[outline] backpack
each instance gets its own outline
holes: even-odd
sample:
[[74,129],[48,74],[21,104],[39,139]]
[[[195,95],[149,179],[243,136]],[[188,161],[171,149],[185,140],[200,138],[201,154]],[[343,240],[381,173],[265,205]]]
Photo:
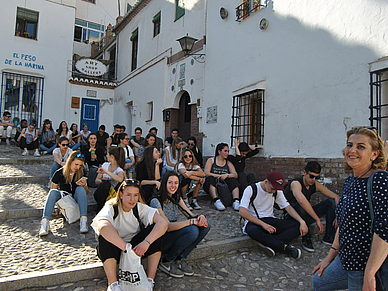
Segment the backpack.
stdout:
[[[134,215],[138,221],[141,230],[143,230],[145,228],[144,225],[140,219],[138,210],[137,203],[134,208],[132,210]],[[119,213],[119,209],[117,204],[116,204],[114,205],[113,206],[114,211],[113,220],[114,220],[118,217]]]

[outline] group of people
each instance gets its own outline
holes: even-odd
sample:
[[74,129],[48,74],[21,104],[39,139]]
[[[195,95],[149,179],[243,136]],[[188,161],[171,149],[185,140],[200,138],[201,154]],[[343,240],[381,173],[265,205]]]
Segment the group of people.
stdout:
[[[191,209],[200,209],[197,198],[201,186],[211,196],[215,208],[220,211],[226,209],[217,190],[217,182],[222,179],[228,186],[233,202],[232,207],[246,220],[242,231],[258,242],[259,248],[270,257],[275,256],[276,252],[283,252],[295,259],[301,258],[301,250],[289,243],[297,237],[302,236],[302,248],[309,252],[315,252],[308,226],[316,222],[320,234],[325,233],[321,242],[331,246],[328,255],[314,270],[313,282],[314,290],[360,289],[371,290],[380,282],[377,272],[388,256],[388,217],[387,172],[378,172],[369,179],[379,169],[386,170],[386,160],[384,144],[375,130],[362,127],[353,128],[347,132],[347,144],[343,152],[347,169],[353,170],[353,175],[346,180],[342,195],[338,196],[320,183],[321,165],[316,161],[307,162],[302,175],[286,183],[280,172],[270,172],[264,180],[257,182],[253,174],[245,172],[245,160],[260,151],[236,140],[236,153],[230,156],[228,144],[221,143],[216,146],[215,155],[207,160],[204,166],[194,137],[184,141],[175,133],[162,144],[158,140],[156,127],[143,138],[141,128],[136,128],[134,136],[130,137],[117,125],[112,136],[105,139],[109,147],[98,147],[98,141],[105,132],[89,134],[88,141],[79,151],[68,152],[69,139],[62,137],[58,140],[60,154],[59,167],[52,175],[52,185],[46,202],[39,235],[47,235],[49,231],[49,218],[62,191],[69,192],[80,205],[80,232],[88,231],[86,216],[88,185],[96,188],[97,215],[91,224],[98,237],[98,256],[102,260],[109,284],[108,290],[121,290],[117,278],[117,266],[121,252],[132,248],[138,256],[148,257],[147,274],[151,290],[157,268],[176,278],[195,274],[186,261],[188,255],[210,230],[210,223],[203,215],[195,216]],[[329,198],[313,206],[311,196],[317,191]],[[275,218],[274,205],[284,210],[283,218]],[[372,203],[368,202],[367,183],[371,183]],[[177,221],[178,210],[188,218],[183,221]],[[326,228],[321,221],[322,216],[326,216]],[[89,181],[80,178],[88,172]],[[373,225],[369,205],[374,212]],[[95,168],[94,179],[90,172],[90,168]],[[134,157],[140,152],[141,158]]]

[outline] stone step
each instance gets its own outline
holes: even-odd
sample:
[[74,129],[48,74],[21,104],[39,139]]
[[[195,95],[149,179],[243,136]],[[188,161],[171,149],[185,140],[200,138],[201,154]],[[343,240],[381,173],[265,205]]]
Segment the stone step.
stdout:
[[[42,288],[74,282],[82,280],[92,280],[98,278],[104,278],[105,274],[101,262],[91,264],[83,265],[47,271],[37,272],[0,278],[0,290],[8,291],[9,290],[23,290],[29,288]],[[248,236],[228,239],[201,244],[189,255],[188,260],[197,260],[214,256],[225,254],[233,250],[240,249],[248,249],[256,247],[256,241],[251,240]]]
[[53,158],[50,154],[50,156],[38,157],[31,157],[31,156],[15,158],[0,158],[0,165],[19,164],[47,164],[51,166],[53,162]]

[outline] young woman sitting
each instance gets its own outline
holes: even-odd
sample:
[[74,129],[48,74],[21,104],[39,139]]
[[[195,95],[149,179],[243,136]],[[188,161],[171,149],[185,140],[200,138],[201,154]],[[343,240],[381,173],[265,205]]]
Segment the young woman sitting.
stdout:
[[109,195],[110,189],[115,187],[125,179],[125,173],[123,169],[125,165],[124,155],[124,150],[120,147],[115,147],[113,146],[108,149],[107,157],[107,161],[99,168],[97,172],[98,174],[95,182],[98,186],[94,194],[94,197],[97,203],[97,213],[101,210],[105,203]]
[[85,158],[85,163],[87,167],[88,187],[96,187],[95,180],[97,176],[97,171],[100,165],[104,163],[104,149],[97,146],[97,137],[96,133],[91,133],[88,138],[88,143],[81,148],[81,152]]
[[[103,267],[109,283],[108,291],[118,291],[122,290],[118,282],[117,273],[117,264],[119,263],[121,252],[132,249],[139,257],[148,257],[147,268],[147,275],[149,283],[149,290],[153,290],[154,280],[157,268],[161,255],[162,240],[161,238],[167,229],[167,221],[159,214],[157,210],[141,203],[140,186],[136,180],[128,179],[123,182],[118,190],[118,194],[115,198],[108,201],[104,207],[93,220],[91,225],[98,237],[97,255],[103,263]],[[137,207],[138,219],[134,214],[134,207]],[[142,223],[145,228],[141,229],[139,223]],[[118,215],[115,217],[115,208]]]
[[168,146],[165,148],[164,163],[162,171],[162,176],[167,171],[173,171],[175,167],[176,163],[177,164],[181,157],[181,149],[183,145],[183,141],[180,137],[176,137],[173,141],[171,145],[172,146]]
[[[206,236],[210,229],[210,225],[205,216],[201,215],[195,217],[191,211],[186,206],[179,194],[179,178],[177,172],[167,171],[163,177],[161,186],[160,197],[151,199],[150,206],[158,209],[160,214],[169,221],[168,230],[164,237],[163,257],[160,263],[159,268],[171,276],[178,278],[185,275],[190,276],[194,275],[193,271],[187,263],[186,259],[190,253],[202,240]],[[179,208],[185,216],[189,219],[177,222],[178,215]]]
[[78,131],[78,126],[76,123],[72,123],[70,129],[71,134],[70,147],[74,150],[78,149],[81,145],[81,138],[82,134],[79,132]]
[[88,126],[87,124],[83,124],[83,128],[81,132],[80,133],[80,141],[81,145],[86,145],[88,141],[89,136],[91,133],[92,132],[88,130]]
[[135,158],[131,147],[129,146],[130,140],[129,136],[125,133],[120,133],[119,136],[119,146],[123,148],[125,153],[125,165],[124,169],[126,172],[128,178],[132,178],[134,170]]
[[160,186],[160,175],[161,169],[162,159],[160,159],[160,154],[157,148],[152,146],[145,149],[144,153],[143,158],[137,165],[135,170],[136,174],[136,178],[141,182],[143,199],[145,202],[149,202],[150,198],[159,190]]
[[239,184],[237,180],[237,173],[232,163],[227,160],[229,153],[229,146],[225,143],[219,143],[216,147],[215,154],[215,158],[209,158],[206,163],[205,168],[206,179],[204,185],[204,189],[206,193],[210,194],[213,199],[214,205],[216,209],[220,211],[225,210],[225,207],[218,195],[216,187],[217,183],[217,179],[221,179],[225,181],[228,186],[229,190],[232,194],[233,200],[233,209],[239,212]]
[[[201,209],[197,201],[198,194],[201,186],[205,180],[205,174],[200,167],[192,151],[188,147],[183,151],[183,155],[177,165],[177,170],[181,176],[181,191],[183,200],[189,210],[195,209],[197,210]],[[194,188],[192,193],[193,197],[191,205],[188,200],[187,193],[188,188],[192,185],[189,184],[194,184]]]
[[156,136],[152,133],[148,133],[145,139],[138,148],[137,152],[136,153],[136,159],[137,163],[138,161],[139,163],[142,158],[144,153],[145,148],[150,146],[154,146],[156,141]]
[[203,167],[203,158],[202,154],[197,145],[197,141],[195,137],[191,136],[193,137],[189,137],[187,141],[188,147],[191,151],[192,150],[197,161],[201,168]]
[[41,143],[39,146],[40,150],[42,150],[44,155],[45,154],[52,154],[52,153],[57,146],[55,133],[52,127],[51,121],[49,120],[45,120],[43,126],[41,134]]
[[53,150],[53,156],[54,160],[50,173],[50,180],[54,174],[57,170],[65,165],[67,160],[72,152],[72,151],[69,147],[69,141],[67,137],[63,136],[58,139],[58,143],[59,147]]
[[22,156],[25,156],[29,154],[28,150],[34,150],[34,156],[38,157],[40,156],[39,151],[39,139],[38,141],[39,135],[39,131],[35,128],[35,124],[31,122],[27,128],[24,128],[19,136],[17,142],[18,140],[21,149],[23,149]]
[[69,193],[77,201],[80,212],[80,232],[85,234],[88,230],[87,221],[87,199],[88,189],[86,180],[80,180],[84,175],[83,167],[84,163],[83,155],[78,152],[72,152],[66,163],[63,167],[56,171],[52,179],[51,189],[49,192],[45,203],[39,236],[43,236],[48,235],[50,229],[49,220],[50,219],[56,203],[61,197],[61,191]]
[[69,142],[69,148],[76,150],[79,146],[79,144],[74,144],[73,141],[73,136],[72,132],[68,127],[66,121],[62,121],[59,125],[58,129],[56,131],[56,135],[57,143],[59,143],[59,138],[63,136],[67,138]]

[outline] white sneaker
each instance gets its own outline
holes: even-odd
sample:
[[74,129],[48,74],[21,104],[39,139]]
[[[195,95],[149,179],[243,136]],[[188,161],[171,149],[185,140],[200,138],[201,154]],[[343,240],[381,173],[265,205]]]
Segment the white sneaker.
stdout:
[[235,211],[239,211],[239,207],[240,205],[238,200],[235,200],[233,203],[233,208]]
[[192,208],[193,208],[196,210],[202,209],[201,208],[198,203],[196,199],[193,199],[191,204]]
[[45,155],[49,152],[46,151],[43,151],[42,154]]
[[85,216],[81,216],[80,219],[80,232],[83,233],[87,233],[88,231],[87,221],[87,217]]
[[118,281],[114,282],[110,285],[108,286],[107,291],[122,291],[122,290],[121,286],[120,286]]
[[184,202],[186,206],[189,210],[193,210],[193,208],[191,207],[189,202],[187,198],[182,200],[184,201]]
[[35,157],[40,157],[40,155],[39,151],[35,151],[34,154]]
[[6,141],[6,145],[9,146],[10,146],[10,139],[7,138]]
[[49,234],[50,227],[49,220],[50,219],[44,218],[43,218],[41,222],[41,227],[39,232],[39,236],[45,236]]
[[50,179],[47,185],[47,188],[50,189],[51,189],[52,182],[51,179]]
[[148,288],[149,291],[153,291],[153,288],[155,283],[153,279],[152,278],[148,278],[149,287]]
[[22,153],[22,156],[26,156],[30,154],[29,153],[28,150],[24,150]]
[[214,201],[214,205],[217,210],[221,211],[225,210],[225,207],[219,198],[215,203]]

